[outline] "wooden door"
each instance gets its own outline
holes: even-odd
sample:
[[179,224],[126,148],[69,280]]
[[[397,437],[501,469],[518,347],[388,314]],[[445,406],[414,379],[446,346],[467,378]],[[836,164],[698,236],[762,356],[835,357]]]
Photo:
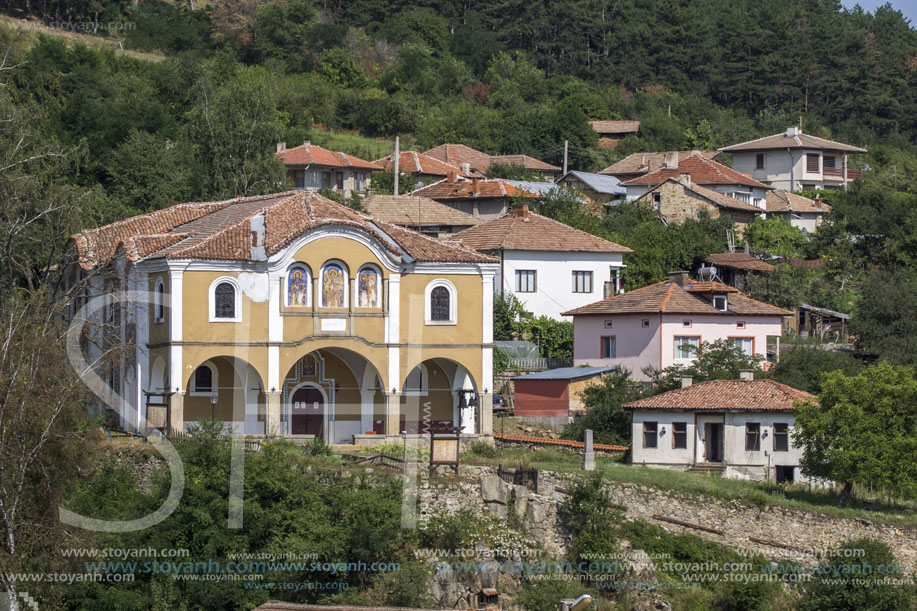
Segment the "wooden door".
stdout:
[[325,404],[323,395],[316,387],[305,386],[298,389],[293,393],[292,400],[291,433],[295,435],[314,435],[320,439],[324,439]]

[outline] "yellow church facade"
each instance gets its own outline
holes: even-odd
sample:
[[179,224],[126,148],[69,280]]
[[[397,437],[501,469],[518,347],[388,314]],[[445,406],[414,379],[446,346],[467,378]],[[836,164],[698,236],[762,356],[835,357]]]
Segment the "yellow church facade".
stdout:
[[492,431],[492,302],[497,260],[363,215],[306,190],[258,197],[179,205],[74,235],[81,274],[93,275],[93,285],[101,295],[113,289],[147,297],[123,301],[125,336],[136,338],[133,347],[108,378],[114,400],[110,404],[125,426],[150,425],[175,431],[188,430],[192,424],[210,420],[221,421],[227,431],[249,435],[323,440],[327,443],[375,443],[411,434],[459,429],[464,434],[488,437]]

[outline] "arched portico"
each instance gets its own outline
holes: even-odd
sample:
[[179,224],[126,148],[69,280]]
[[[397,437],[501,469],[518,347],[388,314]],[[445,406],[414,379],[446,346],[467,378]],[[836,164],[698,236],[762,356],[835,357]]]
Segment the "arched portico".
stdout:
[[478,433],[478,421],[479,390],[473,377],[461,363],[447,358],[437,357],[424,360],[410,370],[401,387],[401,402],[399,431],[411,434],[458,430],[465,434]]
[[208,420],[223,422],[225,431],[237,434],[265,435],[265,397],[263,381],[255,368],[248,362],[238,357],[223,355],[208,358],[194,366],[185,384],[185,394],[182,403],[184,427]]

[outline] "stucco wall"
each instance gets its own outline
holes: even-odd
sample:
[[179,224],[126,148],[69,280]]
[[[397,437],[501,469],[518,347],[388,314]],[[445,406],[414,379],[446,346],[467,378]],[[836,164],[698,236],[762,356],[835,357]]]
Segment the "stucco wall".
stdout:
[[514,385],[514,415],[528,417],[561,417],[568,416],[568,386],[565,380],[515,380]]

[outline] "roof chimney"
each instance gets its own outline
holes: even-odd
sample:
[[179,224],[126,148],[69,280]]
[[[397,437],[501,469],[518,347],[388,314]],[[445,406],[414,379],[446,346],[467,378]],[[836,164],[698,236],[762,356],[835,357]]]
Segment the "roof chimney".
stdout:
[[665,152],[665,165],[666,169],[678,169],[678,152],[676,151]]
[[817,192],[814,202],[816,207],[822,207],[822,201],[821,194]]
[[265,245],[265,215],[263,211],[250,218],[250,260],[257,261],[267,261],[267,255]]
[[527,203],[521,203],[512,205],[511,212],[514,216],[521,217],[527,217],[529,212],[529,208]]
[[680,175],[679,180],[684,184],[691,186],[691,178],[690,174],[684,173]]
[[693,377],[689,375],[680,376],[681,388],[686,388],[692,385],[693,381]]
[[750,381],[754,380],[754,370],[750,369],[743,369],[739,371],[739,379],[742,380]]
[[476,195],[480,195],[479,181],[476,177],[472,181],[473,195],[478,196]]
[[466,175],[470,174],[471,170],[470,164],[469,162],[465,162],[461,164],[461,169],[462,173]]
[[798,126],[790,126],[792,127],[788,127],[786,133],[786,137],[795,137],[799,135],[800,131]]
[[447,175],[447,181],[451,183],[459,182],[458,181],[458,176],[456,172],[452,171],[449,171]]
[[286,143],[284,142],[277,142],[276,147],[276,152],[278,153],[286,151]]
[[667,273],[668,280],[680,286],[687,286],[690,282],[689,273],[686,271],[675,271]]

